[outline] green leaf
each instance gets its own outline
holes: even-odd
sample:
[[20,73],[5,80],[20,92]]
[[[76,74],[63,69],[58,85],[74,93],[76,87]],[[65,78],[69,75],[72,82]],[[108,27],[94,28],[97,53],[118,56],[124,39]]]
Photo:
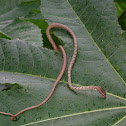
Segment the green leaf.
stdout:
[[13,22],[13,20],[17,17],[24,17],[26,16],[33,10],[39,9],[40,4],[40,0],[36,0],[32,1],[34,0],[29,1],[23,0],[17,0],[19,1],[15,0],[3,0],[5,1],[0,0],[0,4],[1,2],[0,7],[1,5],[0,10],[0,29],[4,28],[5,27],[9,24]]
[[115,4],[117,8],[118,15],[119,19],[123,14],[124,12],[125,14],[126,6],[126,1],[122,0],[114,0]]
[[[52,47],[46,36],[46,29],[48,26],[47,22],[44,20],[40,10],[40,0],[23,1],[23,0],[15,4],[11,3],[12,1],[8,4],[12,4],[13,5],[11,9],[10,7],[10,10],[6,9],[4,10],[3,14],[1,12],[0,23],[0,30],[1,30],[0,34],[0,38],[5,38],[10,40],[13,39],[24,40],[27,42],[28,42],[51,49],[52,49]],[[56,45],[63,45],[63,43],[61,39],[57,37],[52,33],[53,38],[56,42]],[[7,0],[4,3],[3,1],[3,5],[6,6],[8,5]],[[8,16],[8,13],[12,13],[11,16]],[[43,43],[41,42],[42,40],[42,35],[43,37]],[[4,13],[5,13],[7,14],[4,15]],[[32,23],[29,23],[30,22]]]
[[125,29],[126,31],[126,1],[122,0],[115,0],[115,2],[118,14],[118,19],[119,23],[124,31]]
[[[89,125],[94,124],[100,124],[104,123],[105,125],[112,124],[113,124],[118,120],[123,117],[126,113],[125,109],[126,101],[126,100],[120,97],[112,95],[113,94],[108,94],[106,100],[104,99],[95,91],[74,92],[70,90],[65,82],[60,82],[57,87],[55,92],[51,98],[47,103],[40,107],[36,109],[31,110],[21,114],[22,115],[18,116],[18,121],[14,122],[10,121],[10,117],[7,117],[3,115],[0,115],[0,120],[3,125],[14,125],[24,124],[29,122],[33,122],[32,124],[35,125],[68,125],[72,124],[79,125],[85,124]],[[32,76],[14,73],[2,72],[0,74],[0,79],[1,83],[5,83],[10,82],[8,83],[14,84],[18,82],[18,84],[22,86],[22,88],[12,88],[11,90],[5,91],[1,91],[0,93],[1,105],[1,110],[8,112],[15,113],[26,107],[34,105],[39,103],[44,99],[45,99],[50,92],[52,86],[55,80],[54,79],[46,78],[41,78],[36,76]],[[90,121],[86,120],[90,118]],[[72,121],[67,121],[67,120],[71,120]]]
[[[64,0],[42,0],[40,5],[40,1],[27,0],[20,3],[19,4],[23,11],[21,18],[20,10],[15,12],[18,16],[12,15],[10,23],[4,24],[4,27],[0,26],[0,29],[4,35],[9,36],[11,40],[5,37],[0,39],[0,83],[5,85],[7,83],[16,85],[11,88],[11,89],[0,91],[0,111],[7,112],[14,114],[27,107],[35,105],[44,100],[48,95],[61,69],[63,60],[61,52],[58,52],[42,47],[42,41],[41,34],[44,34],[44,30],[40,23],[44,24],[42,19],[43,18],[50,24],[55,22],[64,24],[73,30],[78,40],[78,53],[76,61],[72,70],[72,79],[73,85],[78,86],[97,85],[103,87],[107,92],[107,99],[103,99],[97,91],[73,91],[69,89],[67,78],[67,69],[65,72],[53,95],[49,100],[49,101],[42,106],[38,108],[25,112],[18,116],[18,120],[15,122],[10,121],[10,117],[0,114],[0,119],[1,125],[44,125],[48,126],[53,125],[61,126],[68,125],[85,125],[89,126],[96,125],[111,125],[118,124],[125,125],[126,107],[126,92],[125,81],[121,74],[125,74],[125,68],[122,72],[115,70],[119,68],[114,59],[108,58],[117,48],[119,44],[125,42],[125,32],[121,39],[119,33],[121,30],[116,18],[115,7],[113,1],[108,0],[106,1],[102,0],[102,1],[97,0],[91,1],[81,0],[77,1],[71,0],[70,1]],[[52,30],[64,43],[64,48],[67,54],[68,62],[69,63],[71,59],[73,51],[73,41],[70,36],[66,31],[57,28]],[[110,48],[102,48],[112,36]],[[102,44],[98,37],[102,36],[101,32],[105,33]],[[118,60],[122,60],[124,57],[117,56]],[[103,20],[107,23],[96,23]],[[102,13],[106,14],[105,18],[102,19],[103,15]],[[4,18],[8,22],[9,17]],[[110,12],[112,13],[113,17],[110,17]],[[32,6],[37,2],[37,6]],[[42,14],[42,18],[37,15]],[[116,44],[116,48],[112,47]],[[122,55],[126,55],[123,51]],[[41,13],[40,13],[39,9],[41,9]],[[109,29],[109,33],[106,29]]]
[[118,14],[118,18],[119,17],[123,15],[124,12],[125,14],[126,6],[126,1],[122,0],[114,0],[117,10]]
[[[126,80],[126,48],[125,50],[126,46],[125,41],[126,41],[125,36],[125,31],[123,31],[119,25],[117,17],[117,15],[114,4],[112,0],[103,2],[104,1],[99,2],[93,1],[88,2],[88,4],[85,3],[87,2],[83,2],[83,7],[84,5],[86,6],[84,12],[78,11],[82,9],[82,8],[79,2],[75,3],[75,5],[74,6],[74,1],[71,0],[70,2],[73,7],[73,9],[77,14],[82,22],[85,26],[91,36],[101,50],[112,65],[114,68],[120,75],[123,79],[125,82]],[[100,8],[98,7],[97,9],[97,6],[101,6]],[[104,8],[107,8],[107,10],[105,9],[104,11]],[[98,10],[101,8],[101,11]]]

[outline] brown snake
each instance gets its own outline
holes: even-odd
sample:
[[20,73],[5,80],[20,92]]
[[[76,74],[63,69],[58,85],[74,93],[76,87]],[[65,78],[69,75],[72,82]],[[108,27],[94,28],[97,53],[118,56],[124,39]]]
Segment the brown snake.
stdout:
[[58,23],[54,23],[50,25],[49,25],[46,31],[47,36],[50,42],[51,43],[54,50],[58,51],[60,50],[62,52],[63,56],[63,63],[61,71],[57,79],[54,84],[50,93],[46,99],[39,104],[34,106],[28,107],[20,111],[16,114],[14,115],[9,113],[1,112],[0,113],[3,114],[7,115],[12,116],[11,119],[12,120],[16,120],[16,117],[20,114],[28,110],[36,108],[42,105],[46,102],[48,101],[48,100],[52,95],[58,83],[62,77],[66,68],[67,63],[67,59],[66,54],[64,49],[60,44],[58,49],[54,42],[50,34],[50,29],[58,27],[59,28],[65,29],[65,30],[69,32],[73,39],[74,45],[74,50],[73,55],[68,68],[68,80],[69,86],[71,90],[97,90],[105,99],[106,97],[106,93],[103,88],[102,88],[98,86],[86,86],[78,87],[72,86],[71,79],[71,70],[73,65],[75,61],[75,59],[77,55],[77,51],[78,47],[77,40],[75,35],[72,31],[71,29],[64,25]]

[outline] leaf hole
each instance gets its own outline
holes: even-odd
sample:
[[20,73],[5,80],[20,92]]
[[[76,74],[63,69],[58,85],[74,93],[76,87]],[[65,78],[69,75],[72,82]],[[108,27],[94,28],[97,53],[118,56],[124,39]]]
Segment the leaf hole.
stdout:
[[0,91],[5,91],[13,89],[21,89],[22,87],[22,86],[16,83],[12,84],[8,83],[3,83],[5,84],[0,84]]

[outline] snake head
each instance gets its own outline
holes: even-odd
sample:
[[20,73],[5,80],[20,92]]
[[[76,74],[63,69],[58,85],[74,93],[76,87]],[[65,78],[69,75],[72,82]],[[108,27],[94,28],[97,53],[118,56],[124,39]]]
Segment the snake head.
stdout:
[[98,86],[97,85],[96,89],[105,99],[106,97],[106,93],[104,89],[102,87]]

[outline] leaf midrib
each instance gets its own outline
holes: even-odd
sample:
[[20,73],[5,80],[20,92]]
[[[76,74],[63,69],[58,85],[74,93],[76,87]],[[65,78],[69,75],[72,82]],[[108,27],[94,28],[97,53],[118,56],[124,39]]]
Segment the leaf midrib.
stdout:
[[[15,72],[1,71],[2,72],[14,73],[19,74],[25,75],[32,76],[44,79],[54,81],[55,83],[56,79],[45,77],[42,76],[40,77],[36,75],[28,74],[19,73]],[[109,95],[110,95],[119,99],[126,101],[126,98],[124,98],[120,96],[107,92],[105,93]],[[60,80],[59,84],[60,83],[64,83],[68,85],[68,82],[63,80]],[[72,85],[82,87],[80,86],[84,86],[83,85],[75,83],[72,83]],[[28,91],[28,93],[29,93],[29,92]],[[31,94],[31,93],[30,92],[30,94]]]
[[120,123],[120,122],[126,118],[126,116],[123,116],[121,119],[111,126],[115,126]]
[[[105,59],[109,64],[113,70],[115,71],[115,73],[118,75],[119,78],[122,80],[122,82],[124,83],[124,85],[126,85],[126,83],[123,78],[121,77],[121,75],[116,71],[116,69],[112,66],[112,64],[110,63],[109,59],[107,59],[107,58],[98,46],[92,37],[91,34],[88,31],[85,25],[85,24],[83,24],[83,22],[81,20],[78,15],[76,13],[73,9],[72,7],[68,0],[66,0],[68,2],[69,6],[72,9],[75,15],[77,16],[77,18],[72,18],[70,19],[70,18],[59,17],[59,16],[50,15],[50,16],[56,17],[57,18],[67,19],[67,20],[74,20],[74,19],[78,19],[81,22],[82,26],[84,27],[88,34],[88,33],[91,39],[91,38],[95,45],[96,45],[96,47],[97,47],[98,51],[104,56]],[[80,49],[78,52],[81,51]],[[49,14],[48,14],[49,15]],[[71,49],[72,50],[72,49]]]
[[91,111],[86,111],[84,112],[71,114],[63,116],[52,118],[48,118],[50,119],[43,120],[36,122],[30,123],[23,125],[20,126],[28,126],[28,125],[41,123],[47,121],[49,121],[57,119],[65,118],[73,116],[77,116],[78,115],[90,113],[97,112],[105,111],[110,110],[122,109],[126,109],[126,106],[121,106],[123,107],[116,107],[104,109],[93,110]]

